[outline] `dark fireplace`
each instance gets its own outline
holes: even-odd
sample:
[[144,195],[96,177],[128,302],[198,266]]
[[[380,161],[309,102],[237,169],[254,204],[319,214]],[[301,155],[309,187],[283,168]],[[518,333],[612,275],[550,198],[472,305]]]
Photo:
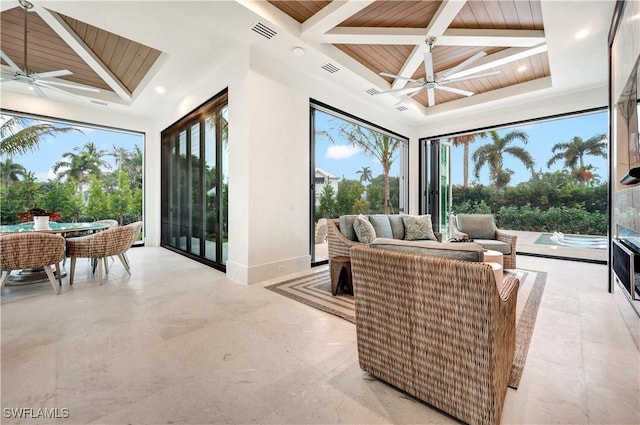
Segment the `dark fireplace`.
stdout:
[[613,269],[617,282],[631,303],[637,313],[640,315],[640,232],[634,230],[623,226],[618,226],[617,237],[613,239],[612,249]]

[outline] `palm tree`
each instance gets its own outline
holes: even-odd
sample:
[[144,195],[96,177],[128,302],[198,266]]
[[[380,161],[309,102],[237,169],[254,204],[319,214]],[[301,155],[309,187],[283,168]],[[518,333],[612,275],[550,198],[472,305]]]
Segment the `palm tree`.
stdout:
[[508,133],[503,137],[499,136],[498,132],[494,130],[489,132],[492,142],[484,145],[477,149],[473,154],[474,168],[474,175],[477,180],[481,169],[485,164],[489,166],[489,175],[494,184],[496,189],[500,190],[509,183],[514,172],[513,170],[503,168],[503,158],[505,154],[509,154],[522,162],[525,167],[534,173],[534,168],[535,162],[530,153],[523,148],[518,146],[509,146],[513,141],[520,139],[525,145],[528,141],[528,135],[521,131],[515,130]]
[[18,163],[14,163],[11,158],[7,158],[4,162],[0,162],[0,179],[2,183],[4,190],[5,198],[7,193],[8,187],[10,182],[15,182],[20,180],[20,177],[24,178],[28,173],[24,166]]
[[371,168],[367,166],[363,166],[362,169],[355,173],[360,174],[360,181],[364,183],[365,187],[372,179],[373,178]]
[[11,117],[0,124],[0,155],[4,155],[11,156],[24,153],[35,150],[43,137],[72,131],[81,131],[72,127],[61,128],[50,124],[42,123],[30,125],[31,120],[19,117]]
[[383,206],[384,214],[389,214],[393,208],[390,199],[390,184],[389,175],[391,167],[397,156],[394,156],[396,150],[400,145],[401,141],[393,138],[385,134],[373,131],[358,125],[350,123],[346,123],[339,128],[339,133],[349,141],[352,145],[360,148],[364,153],[377,159],[382,166],[384,179],[383,198]]
[[98,149],[94,142],[87,142],[82,148],[78,147],[73,148],[75,152],[66,152],[61,156],[66,159],[56,162],[53,166],[53,172],[57,174],[61,167],[65,169],[57,175],[60,178],[67,177],[65,178],[73,177],[77,182],[79,191],[82,192],[82,185],[86,180],[89,175],[94,175],[99,179],[102,175],[102,168],[110,168],[110,165],[101,158],[107,154],[106,151]]
[[593,136],[585,141],[581,137],[577,136],[573,137],[570,142],[562,142],[555,144],[552,148],[553,155],[546,165],[549,167],[559,160],[563,160],[565,167],[569,169],[574,176],[580,183],[585,184],[595,176],[591,171],[594,166],[584,164],[584,156],[589,155],[607,158],[607,138],[606,134],[602,133]]
[[468,188],[469,161],[469,145],[473,143],[477,137],[483,138],[483,139],[487,137],[486,132],[481,132],[479,133],[467,134],[453,137],[448,139],[454,147],[462,145],[463,147],[463,156],[464,160],[463,171],[463,186]]

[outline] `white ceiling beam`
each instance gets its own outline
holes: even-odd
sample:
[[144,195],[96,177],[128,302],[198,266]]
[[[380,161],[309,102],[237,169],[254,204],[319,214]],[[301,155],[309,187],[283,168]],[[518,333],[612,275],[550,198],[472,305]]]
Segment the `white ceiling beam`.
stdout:
[[301,25],[301,32],[303,36],[315,38],[322,35],[342,22],[354,15],[374,2],[376,0],[353,0],[339,1],[333,1],[308,19]]
[[105,81],[120,98],[128,102],[132,101],[131,93],[96,55],[78,36],[59,15],[40,6],[34,5],[34,10],[63,40],[89,66],[91,67],[96,74]]
[[[525,47],[537,46],[545,41],[544,31],[538,30],[497,30],[475,29],[448,29],[437,40],[437,46],[484,46]],[[331,44],[358,44],[381,45],[417,45],[425,42],[425,30],[421,28],[389,28],[379,27],[375,28],[365,27],[336,27],[321,36],[321,42]]]
[[[429,23],[424,33],[424,40],[428,37],[434,37],[438,38],[443,35],[451,23],[458,14],[467,1],[461,0],[444,0]],[[406,60],[399,74],[410,78],[418,68],[424,59],[424,53],[427,47],[425,42],[417,45]],[[404,87],[408,81],[396,79],[392,85],[393,89]]]
[[[484,71],[485,71],[528,57],[547,51],[547,44],[543,44],[532,48],[525,48],[515,47],[506,49],[484,57],[476,62],[471,66],[461,71],[449,76],[450,79],[463,77]],[[449,70],[445,70],[437,74],[441,75]]]
[[545,35],[543,30],[503,30],[481,29],[448,29],[437,39],[436,44],[442,46],[457,46],[510,47],[531,47],[539,45],[545,42]]

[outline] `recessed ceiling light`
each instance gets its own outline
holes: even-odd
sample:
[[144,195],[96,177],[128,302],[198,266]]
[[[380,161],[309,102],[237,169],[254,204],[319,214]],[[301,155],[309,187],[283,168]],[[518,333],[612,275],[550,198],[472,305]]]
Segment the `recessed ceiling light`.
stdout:
[[158,94],[164,94],[166,91],[167,90],[163,87],[161,86],[157,86],[156,85],[155,90]]
[[301,47],[295,47],[292,49],[292,53],[297,56],[302,56],[305,54],[305,50]]
[[589,31],[586,29],[582,29],[575,34],[575,39],[582,39],[588,36],[589,35]]
[[523,65],[518,68],[517,69],[518,72],[523,72],[527,70],[528,69],[527,66]]

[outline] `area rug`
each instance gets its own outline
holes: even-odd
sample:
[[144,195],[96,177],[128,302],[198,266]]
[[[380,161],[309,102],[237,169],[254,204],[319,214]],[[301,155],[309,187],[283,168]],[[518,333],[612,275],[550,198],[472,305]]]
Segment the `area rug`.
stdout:
[[[517,389],[524,367],[538,310],[546,282],[546,272],[520,269],[504,271],[505,276],[509,274],[515,274],[520,282],[516,311],[516,351],[509,381],[509,387]],[[353,295],[344,294],[331,295],[330,272],[327,269],[314,273],[268,286],[265,288],[315,308],[340,317],[355,324],[355,308]]]

